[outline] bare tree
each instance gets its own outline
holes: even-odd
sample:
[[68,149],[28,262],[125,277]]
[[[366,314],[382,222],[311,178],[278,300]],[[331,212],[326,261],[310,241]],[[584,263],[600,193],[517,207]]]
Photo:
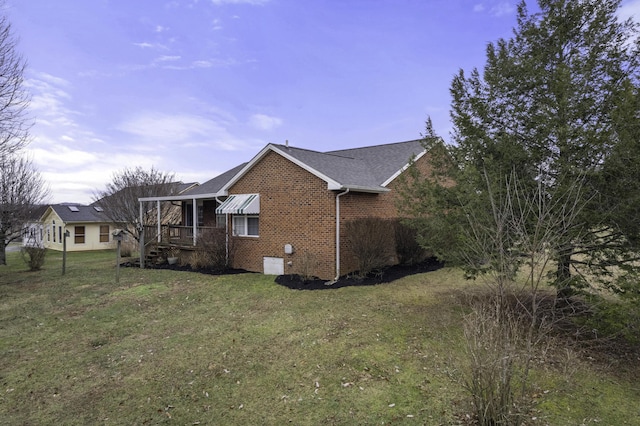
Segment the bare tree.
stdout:
[[[26,112],[30,99],[23,86],[26,62],[16,49],[17,40],[13,35],[11,25],[6,16],[2,15],[0,19],[0,155],[5,156],[16,152],[27,144],[29,137],[29,131],[31,124]],[[0,0],[0,14],[4,2]]]
[[[140,225],[155,225],[157,221],[157,210],[153,209],[143,209],[142,216],[142,223],[140,223],[140,211],[139,198],[177,195],[179,188],[179,183],[175,181],[174,174],[160,171],[152,167],[149,171],[139,167],[127,168],[114,173],[112,182],[108,183],[105,190],[97,192],[94,196],[94,205],[101,207],[104,213],[112,222],[120,225],[124,231],[131,235],[138,242],[140,238],[139,229]],[[161,217],[166,217],[173,206],[169,203],[162,203],[161,208]]]
[[12,154],[12,155],[0,155],[0,265],[6,265],[6,246],[12,241],[20,238],[27,222],[34,219],[30,215],[36,206],[43,203],[48,195],[48,190],[41,176],[27,157]]
[[528,394],[532,386],[530,373],[534,358],[543,356],[550,342],[551,331],[560,313],[556,310],[555,295],[543,286],[556,258],[553,249],[566,233],[572,232],[575,221],[586,203],[583,197],[584,181],[576,178],[572,184],[562,185],[552,195],[540,184],[534,188],[528,188],[520,182],[515,172],[502,185],[500,189],[493,187],[486,172],[484,191],[491,207],[487,212],[466,208],[467,226],[463,254],[467,274],[483,279],[486,291],[472,296],[470,313],[465,316],[464,330],[469,366],[463,369],[462,383],[472,396],[479,425],[521,424],[529,406]]

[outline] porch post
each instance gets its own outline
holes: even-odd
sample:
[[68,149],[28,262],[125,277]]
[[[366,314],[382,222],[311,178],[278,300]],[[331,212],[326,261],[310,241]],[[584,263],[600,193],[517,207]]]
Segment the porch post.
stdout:
[[143,215],[143,201],[139,201],[139,224],[137,224],[139,233],[140,263],[140,268],[144,270],[145,248],[144,234]]
[[160,205],[160,201],[158,200],[156,201],[157,215],[157,242],[160,243],[162,242],[161,237],[161,220]]
[[196,244],[197,238],[197,201],[194,197],[193,202],[192,214],[193,218],[193,246],[197,245]]

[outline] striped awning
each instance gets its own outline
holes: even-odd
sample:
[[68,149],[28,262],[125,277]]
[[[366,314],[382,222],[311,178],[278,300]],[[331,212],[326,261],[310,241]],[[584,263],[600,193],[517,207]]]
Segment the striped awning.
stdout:
[[259,194],[239,194],[237,195],[231,195],[218,207],[215,209],[217,214],[260,214],[260,201]]

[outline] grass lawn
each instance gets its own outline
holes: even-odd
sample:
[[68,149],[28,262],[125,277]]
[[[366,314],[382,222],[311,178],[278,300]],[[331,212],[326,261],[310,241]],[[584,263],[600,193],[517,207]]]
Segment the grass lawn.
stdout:
[[[470,410],[468,396],[452,377],[463,360],[459,292],[469,285],[457,270],[448,269],[407,277],[389,284],[315,291],[292,291],[275,283],[273,277],[254,274],[218,276],[163,270],[120,269],[119,285],[115,281],[115,252],[69,253],[65,276],[61,276],[61,253],[49,251],[43,271],[28,272],[18,253],[8,253],[8,266],[0,266],[0,423],[21,425],[62,424],[190,425],[221,424],[307,425],[334,424],[458,424]],[[594,361],[585,354],[566,349],[565,356],[535,368],[536,404],[530,424],[571,425],[640,425],[640,389],[638,368]]]

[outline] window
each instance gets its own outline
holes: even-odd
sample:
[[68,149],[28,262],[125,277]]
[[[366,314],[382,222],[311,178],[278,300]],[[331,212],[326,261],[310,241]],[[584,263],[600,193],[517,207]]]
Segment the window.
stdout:
[[85,227],[83,226],[75,226],[74,229],[74,243],[77,244],[84,244],[85,242]]
[[105,242],[108,243],[109,241],[109,225],[101,225],[100,228],[100,241],[101,243]]
[[226,215],[222,214],[218,214],[217,216],[216,214],[216,227],[219,228],[225,228],[227,227],[226,218],[227,220]]
[[63,242],[62,231],[62,226],[60,226],[58,227],[59,233],[59,241],[62,242]]
[[202,203],[202,200],[198,200],[197,205],[197,220],[198,226],[204,226],[204,207]]
[[259,216],[238,215],[233,216],[233,235],[240,236],[259,236]]
[[56,227],[54,223],[53,228],[53,241],[55,244],[56,240]]

